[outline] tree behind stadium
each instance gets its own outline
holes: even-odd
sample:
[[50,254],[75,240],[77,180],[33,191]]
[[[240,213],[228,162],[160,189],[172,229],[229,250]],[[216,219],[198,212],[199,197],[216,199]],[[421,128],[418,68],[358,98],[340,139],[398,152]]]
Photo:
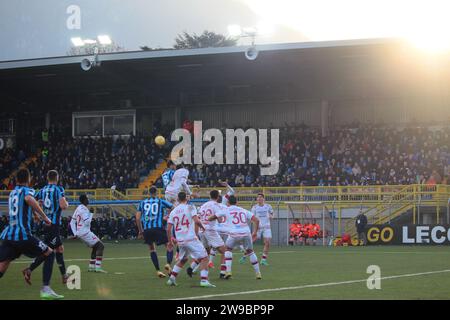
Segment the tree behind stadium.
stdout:
[[192,49],[197,48],[220,47],[236,46],[238,39],[232,38],[206,30],[202,34],[198,35],[196,33],[190,34],[185,31],[177,36],[175,40],[174,49]]

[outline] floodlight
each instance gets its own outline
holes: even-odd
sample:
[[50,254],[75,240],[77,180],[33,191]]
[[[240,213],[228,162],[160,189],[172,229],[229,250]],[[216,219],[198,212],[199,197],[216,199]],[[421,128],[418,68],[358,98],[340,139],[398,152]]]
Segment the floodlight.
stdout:
[[242,35],[242,30],[240,26],[238,25],[231,25],[229,26],[228,27],[228,32],[231,37],[238,37]]
[[71,42],[72,42],[74,46],[79,47],[84,45],[84,41],[79,37],[73,37],[75,38],[71,38]]
[[110,36],[106,35],[100,35],[97,37],[100,44],[104,45],[108,45],[112,44],[112,40],[111,40]]

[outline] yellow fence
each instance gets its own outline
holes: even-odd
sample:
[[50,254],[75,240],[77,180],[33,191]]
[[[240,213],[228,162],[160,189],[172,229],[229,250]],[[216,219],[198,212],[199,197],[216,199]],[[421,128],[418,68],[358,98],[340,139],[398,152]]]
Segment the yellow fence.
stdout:
[[[447,207],[450,196],[450,185],[436,185],[432,186],[424,185],[398,185],[394,186],[384,185],[380,186],[350,186],[328,187],[272,187],[250,188],[235,188],[237,199],[244,207],[248,207],[255,202],[258,193],[264,193],[267,201],[281,209],[286,209],[285,201],[321,201],[329,208],[333,208],[338,211],[339,223],[339,233],[341,224],[341,210],[347,208],[364,208],[364,212],[368,218],[370,223],[385,223],[407,212],[412,212],[412,223],[415,223],[418,216],[417,207],[434,207],[436,211],[436,221],[439,221],[440,215],[447,212],[441,212],[443,207]],[[147,190],[138,189],[129,189],[124,193],[110,189],[95,189],[93,190],[66,190],[66,198],[70,201],[77,201],[81,194],[87,194],[91,200],[142,200],[148,196]],[[134,204],[122,207],[114,206],[114,210],[121,215],[133,214],[135,210]],[[211,188],[199,188],[194,191],[202,198],[207,198]],[[354,234],[354,222],[351,218],[344,226],[344,230],[349,233]],[[0,201],[7,202],[10,191],[0,191]],[[162,189],[158,189],[159,195],[163,196]],[[219,188],[222,192],[226,192],[225,188]]]
[[[325,187],[272,187],[250,188],[235,188],[236,194],[240,201],[255,201],[257,194],[261,193],[265,194],[266,200],[270,202],[301,201],[318,201],[337,204],[352,203],[352,204],[359,203],[369,205],[381,205],[387,201],[399,200],[406,195],[409,195],[422,204],[446,204],[450,196],[450,186],[444,185],[436,185],[432,186],[422,185],[398,185],[394,186],[388,185],[382,185],[380,186],[347,186]],[[129,189],[124,193],[110,189],[92,189],[88,190],[66,190],[66,197],[72,201],[76,201],[81,194],[87,194],[91,199],[100,200],[141,200],[148,196],[147,190],[137,189]],[[194,190],[200,197],[207,198],[211,188],[201,188]],[[8,199],[10,191],[3,189],[0,193],[0,201],[4,201]],[[226,188],[217,188],[224,193]],[[162,195],[162,190],[159,188],[159,195]]]

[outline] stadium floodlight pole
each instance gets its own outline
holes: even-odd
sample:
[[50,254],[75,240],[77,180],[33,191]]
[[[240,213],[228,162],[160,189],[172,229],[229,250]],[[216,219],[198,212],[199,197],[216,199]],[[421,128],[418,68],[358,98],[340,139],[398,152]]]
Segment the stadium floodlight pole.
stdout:
[[86,58],[81,61],[81,68],[85,71],[89,71],[92,67],[96,67],[100,66],[99,54],[100,50],[99,45],[104,46],[112,44],[112,41],[109,35],[98,35],[96,39],[82,39],[81,37],[77,37],[71,38],[71,41],[75,47],[82,47],[86,45],[94,45],[94,59],[86,59]]

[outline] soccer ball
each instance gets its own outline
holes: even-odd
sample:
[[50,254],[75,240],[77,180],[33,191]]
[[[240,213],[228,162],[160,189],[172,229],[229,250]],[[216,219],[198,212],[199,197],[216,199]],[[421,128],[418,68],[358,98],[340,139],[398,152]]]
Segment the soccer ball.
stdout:
[[163,146],[165,143],[166,142],[164,137],[160,135],[155,138],[155,143],[159,146]]

